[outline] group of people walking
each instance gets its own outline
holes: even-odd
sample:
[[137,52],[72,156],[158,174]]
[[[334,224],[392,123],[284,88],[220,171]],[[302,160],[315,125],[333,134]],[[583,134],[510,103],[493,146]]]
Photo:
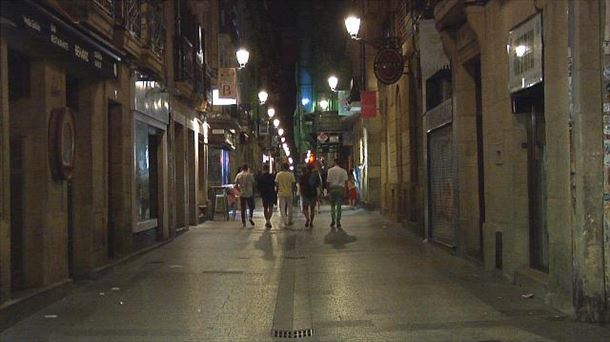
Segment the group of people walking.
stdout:
[[245,227],[247,215],[250,223],[254,227],[253,214],[255,205],[254,196],[254,186],[259,190],[262,199],[264,216],[266,221],[265,226],[268,230],[272,227],[271,220],[275,204],[278,203],[282,224],[286,227],[293,225],[293,203],[294,195],[298,183],[298,190],[301,200],[304,215],[306,220],[305,227],[312,230],[320,198],[324,196],[324,188],[328,195],[331,207],[331,229],[341,228],[342,205],[346,196],[346,188],[349,197],[351,197],[351,188],[347,171],[340,166],[340,160],[334,159],[334,166],[326,171],[325,178],[317,168],[315,164],[308,164],[303,170],[298,182],[294,174],[290,171],[288,163],[282,164],[282,170],[275,175],[271,173],[268,165],[263,165],[263,173],[255,178],[247,165],[243,165],[234,182],[240,191],[240,199],[242,226]]

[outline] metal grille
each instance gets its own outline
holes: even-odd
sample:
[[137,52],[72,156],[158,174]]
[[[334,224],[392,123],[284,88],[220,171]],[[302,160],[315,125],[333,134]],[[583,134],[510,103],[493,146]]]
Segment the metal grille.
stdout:
[[311,329],[304,329],[302,330],[294,330],[290,331],[282,330],[274,330],[272,333],[272,337],[281,338],[302,338],[309,337],[313,336],[313,330]]
[[166,30],[163,24],[163,9],[161,3],[156,1],[149,1],[147,4],[147,12],[143,17],[145,20],[146,36],[146,46],[156,55],[162,59],[165,48],[165,44]]
[[94,0],[93,3],[103,12],[108,15],[112,17],[114,11],[114,7],[113,0]]
[[455,239],[454,224],[455,218],[454,195],[454,175],[452,163],[452,125],[446,125],[429,133],[429,148],[428,152],[429,168],[429,177],[430,237],[434,240],[452,246],[455,244]]
[[137,38],[141,38],[141,29],[142,25],[141,18],[142,4],[141,0],[118,0],[115,8],[117,12],[116,15],[118,23]]

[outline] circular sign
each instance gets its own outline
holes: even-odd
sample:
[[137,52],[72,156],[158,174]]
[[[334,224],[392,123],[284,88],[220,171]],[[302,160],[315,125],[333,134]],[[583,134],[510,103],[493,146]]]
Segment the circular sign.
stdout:
[[383,48],[376,55],[374,63],[374,73],[379,81],[385,84],[392,84],[398,81],[402,76],[404,68],[404,62],[403,57],[398,50],[390,48]]
[[75,126],[74,113],[67,107],[52,110],[49,122],[49,132],[48,136],[49,140],[49,159],[53,176],[57,179],[62,180],[67,180],[71,179],[74,166],[75,152]]

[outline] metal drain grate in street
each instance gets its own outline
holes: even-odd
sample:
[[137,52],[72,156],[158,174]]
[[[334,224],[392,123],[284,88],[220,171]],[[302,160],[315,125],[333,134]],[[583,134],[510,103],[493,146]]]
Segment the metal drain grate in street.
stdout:
[[272,334],[272,337],[283,338],[300,338],[311,337],[313,334],[313,329],[305,329],[301,330],[295,330],[291,331],[281,330],[274,330]]

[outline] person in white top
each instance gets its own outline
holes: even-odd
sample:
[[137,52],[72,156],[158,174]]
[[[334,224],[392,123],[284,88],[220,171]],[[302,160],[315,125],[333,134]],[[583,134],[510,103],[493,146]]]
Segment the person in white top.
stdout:
[[337,228],[341,229],[341,216],[342,212],[341,207],[344,200],[346,183],[348,180],[348,176],[346,170],[341,167],[339,159],[338,158],[334,160],[334,166],[328,170],[327,179],[326,181],[331,205],[331,228],[335,229],[335,222]]
[[239,187],[240,193],[241,216],[242,220],[242,226],[245,227],[246,225],[246,204],[249,210],[249,221],[253,227],[255,224],[253,220],[253,212],[255,208],[255,203],[253,190],[255,181],[253,174],[251,173],[247,164],[243,164],[242,171],[238,173],[235,179],[235,184]]

